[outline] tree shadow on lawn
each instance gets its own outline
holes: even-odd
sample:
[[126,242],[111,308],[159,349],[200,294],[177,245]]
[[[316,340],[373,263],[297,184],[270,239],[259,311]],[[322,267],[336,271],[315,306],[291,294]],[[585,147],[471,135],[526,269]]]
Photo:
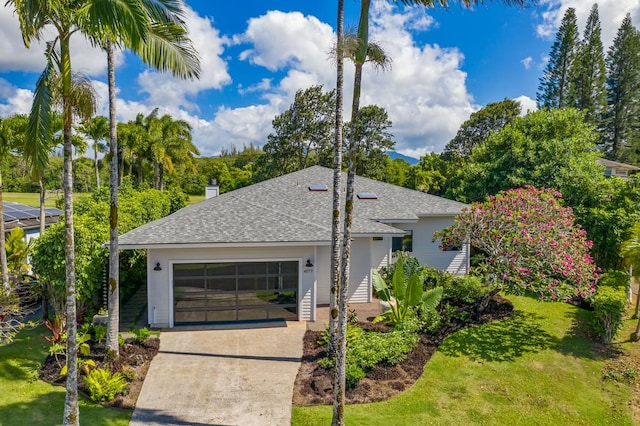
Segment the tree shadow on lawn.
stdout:
[[600,343],[599,337],[595,333],[591,324],[594,320],[594,315],[593,311],[581,308],[567,312],[566,317],[570,317],[572,321],[571,327],[560,341],[557,348],[558,352],[580,358],[593,359],[616,359],[625,353],[619,346],[619,344],[614,343],[607,345]]
[[456,357],[465,356],[475,361],[479,360],[493,362],[512,361],[526,353],[536,353],[546,349],[556,347],[560,343],[559,339],[549,334],[540,326],[539,321],[544,318],[536,314],[519,311],[515,311],[512,317],[503,321],[499,321],[463,330],[447,338],[440,346],[438,350],[446,355]]
[[[65,396],[64,388],[51,385],[51,390],[11,404],[0,404],[0,425],[28,425],[32,426],[43,425],[61,424],[63,419]],[[80,397],[80,423],[102,426],[125,425],[129,423],[130,411],[106,408],[98,404],[87,401]]]

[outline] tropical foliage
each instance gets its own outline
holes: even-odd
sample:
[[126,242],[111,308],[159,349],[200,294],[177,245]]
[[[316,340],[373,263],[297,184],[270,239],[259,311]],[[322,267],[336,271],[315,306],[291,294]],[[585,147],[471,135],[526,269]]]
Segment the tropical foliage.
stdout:
[[586,237],[586,232],[575,222],[572,210],[563,206],[561,194],[554,190],[526,187],[506,191],[490,197],[483,203],[474,203],[456,218],[455,224],[445,230],[434,233],[434,239],[440,238],[442,247],[457,245],[468,242],[485,256],[482,266],[485,272],[491,275],[494,285],[513,293],[521,293],[526,290],[536,292],[542,300],[565,300],[574,297],[589,298],[595,291],[595,283],[598,277],[595,264],[589,253],[592,243]]
[[425,267],[412,267],[408,265],[405,269],[405,263],[411,261],[401,256],[394,265],[393,273],[388,279],[388,283],[377,270],[373,272],[372,283],[378,297],[389,304],[389,309],[374,321],[387,320],[396,327],[401,327],[417,313],[435,309],[442,298],[443,291],[442,286],[424,290],[425,272]]

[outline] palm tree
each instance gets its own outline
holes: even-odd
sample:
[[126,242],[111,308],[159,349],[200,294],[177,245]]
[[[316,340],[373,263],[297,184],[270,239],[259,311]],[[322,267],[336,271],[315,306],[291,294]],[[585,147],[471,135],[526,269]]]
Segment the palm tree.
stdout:
[[[640,221],[631,228],[630,237],[624,241],[621,247],[621,254],[628,265],[632,267],[634,277],[640,275]],[[634,335],[634,340],[640,340],[640,288],[637,295],[634,317],[639,319]]]
[[[0,266],[2,287],[1,291],[5,293],[9,293],[9,283],[7,259],[5,243],[5,235],[3,199],[3,190],[4,188],[2,171],[3,165],[0,161]],[[10,141],[10,136],[8,133],[5,119],[0,118],[0,157],[5,159],[11,148]]]
[[[123,44],[140,56],[144,62],[162,71],[168,71],[178,78],[187,79],[199,78],[200,70],[199,58],[188,37],[184,17],[185,10],[183,1],[167,2],[160,5],[147,4],[145,10],[148,13],[151,25],[148,29],[147,38],[141,43],[136,44],[134,39],[123,39]],[[110,172],[110,229],[109,254],[108,329],[105,349],[114,357],[119,357],[118,329],[119,325],[119,259],[118,236],[118,191],[120,174],[118,168],[118,156],[116,100],[116,91],[114,57],[114,48],[118,41],[118,37],[109,37],[103,44],[107,53],[108,71],[109,103]]]
[[[338,325],[332,328],[331,332],[337,332],[338,336],[335,341],[339,343],[336,353],[336,377],[334,387],[334,416],[331,424],[338,425],[344,424],[343,412],[344,396],[345,377],[344,372],[344,362],[346,358],[346,324],[347,308],[346,303],[350,254],[350,249],[355,169],[355,160],[357,136],[353,128],[351,134],[349,149],[349,162],[345,203],[344,232],[343,230],[340,283],[332,283],[332,289],[337,288],[339,292],[331,294],[338,299],[336,313]],[[366,62],[369,55],[368,18],[371,0],[361,0],[361,7],[359,23],[357,33],[357,48],[354,58],[356,69],[354,80],[352,108],[352,126],[356,125],[361,89],[362,65]],[[428,7],[439,5],[446,8],[449,4],[449,0],[392,0],[403,5],[420,5]],[[468,7],[485,2],[482,0],[459,0],[464,7]],[[501,0],[506,4],[524,5],[528,0]],[[344,54],[344,50],[338,49],[338,59]],[[339,41],[341,36],[339,31]]]
[[170,174],[174,173],[175,166],[179,166],[194,170],[195,168],[195,159],[194,155],[200,155],[199,151],[192,142],[191,128],[190,124],[183,120],[173,120],[170,115],[165,115],[160,119],[162,127],[162,138],[159,146],[152,147],[152,152],[157,152],[159,155],[154,160],[157,167],[157,179],[153,179],[157,182],[156,189],[164,190],[164,176],[165,170]]
[[94,155],[94,163],[96,182],[96,188],[100,188],[100,182],[98,162],[98,153],[103,153],[106,149],[105,139],[109,137],[110,126],[107,117],[101,116],[97,116],[80,124],[79,131],[89,138],[92,142]]
[[[74,248],[72,169],[72,124],[74,109],[72,86],[72,69],[70,41],[73,34],[80,33],[97,43],[104,40],[105,34],[112,40],[117,40],[141,52],[142,59],[161,69],[165,63],[162,54],[170,53],[151,33],[167,34],[180,25],[173,21],[183,2],[175,0],[121,0],[117,2],[106,2],[101,0],[49,1],[8,0],[6,4],[14,6],[19,20],[24,43],[28,49],[33,40],[41,40],[52,28],[56,37],[47,43],[47,66],[37,82],[27,135],[25,154],[38,168],[44,168],[48,157],[47,142],[49,134],[51,97],[50,78],[56,69],[60,75],[63,118],[64,162],[65,258],[67,295],[66,302],[67,338],[67,372],[65,405],[63,425],[79,425],[77,377],[75,262]],[[148,55],[159,50],[163,51],[160,56]]]
[[334,381],[334,399],[332,421],[332,425],[344,424],[346,368],[346,331],[339,327],[339,309],[346,311],[346,307],[339,303],[338,297],[340,286],[340,267],[341,257],[340,252],[341,242],[340,238],[341,206],[342,157],[343,141],[343,91],[344,69],[344,0],[338,0],[337,27],[336,58],[337,77],[336,94],[335,133],[333,173],[332,204],[332,238],[330,303],[329,346],[330,353],[339,353],[344,354],[340,362],[336,362],[336,375]]

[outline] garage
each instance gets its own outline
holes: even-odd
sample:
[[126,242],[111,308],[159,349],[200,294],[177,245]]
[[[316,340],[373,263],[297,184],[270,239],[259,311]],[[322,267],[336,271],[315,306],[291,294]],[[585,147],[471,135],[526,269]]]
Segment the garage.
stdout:
[[201,263],[179,263],[173,265],[173,282],[174,324],[178,325],[220,322],[253,321],[281,319],[290,320],[298,320],[298,301],[299,261],[266,261],[264,262]]

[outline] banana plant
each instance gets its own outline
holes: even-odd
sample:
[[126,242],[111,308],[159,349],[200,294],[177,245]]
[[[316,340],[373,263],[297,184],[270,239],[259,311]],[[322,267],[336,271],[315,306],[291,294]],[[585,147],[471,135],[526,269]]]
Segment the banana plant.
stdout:
[[373,322],[379,322],[387,320],[394,326],[402,325],[407,319],[411,313],[417,310],[424,311],[435,309],[441,301],[443,291],[442,287],[438,287],[431,289],[425,291],[423,286],[424,280],[424,269],[423,267],[406,278],[404,271],[404,258],[400,257],[396,263],[394,272],[390,279],[390,287],[378,271],[373,271],[373,277],[372,282],[378,296],[381,300],[389,303],[391,308],[376,318]]

